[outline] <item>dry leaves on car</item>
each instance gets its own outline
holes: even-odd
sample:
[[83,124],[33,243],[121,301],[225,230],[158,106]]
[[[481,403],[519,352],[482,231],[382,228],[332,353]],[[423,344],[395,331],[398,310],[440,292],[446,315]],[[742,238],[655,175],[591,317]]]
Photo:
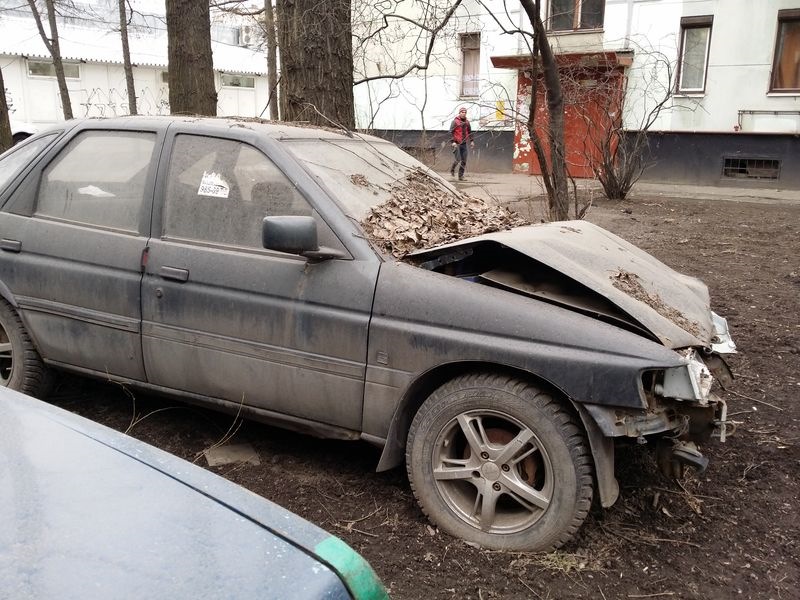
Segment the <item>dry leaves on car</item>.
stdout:
[[384,251],[400,258],[413,251],[430,248],[483,234],[529,224],[526,220],[514,212],[502,207],[490,205],[483,200],[453,191],[423,171],[415,168],[392,186],[389,200],[371,209],[361,223],[368,237]]
[[620,271],[611,275],[613,286],[635,299],[645,303],[661,315],[689,333],[697,337],[701,335],[699,325],[695,322],[691,321],[681,312],[666,304],[658,294],[649,292],[643,286],[640,279],[636,274],[620,269]]

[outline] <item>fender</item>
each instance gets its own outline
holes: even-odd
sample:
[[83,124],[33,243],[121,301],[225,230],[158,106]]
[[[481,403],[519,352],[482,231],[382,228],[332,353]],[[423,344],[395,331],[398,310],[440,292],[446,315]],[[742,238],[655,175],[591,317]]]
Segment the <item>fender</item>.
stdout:
[[13,307],[18,311],[18,305],[12,293],[9,288],[5,285],[3,281],[0,281],[0,296]]

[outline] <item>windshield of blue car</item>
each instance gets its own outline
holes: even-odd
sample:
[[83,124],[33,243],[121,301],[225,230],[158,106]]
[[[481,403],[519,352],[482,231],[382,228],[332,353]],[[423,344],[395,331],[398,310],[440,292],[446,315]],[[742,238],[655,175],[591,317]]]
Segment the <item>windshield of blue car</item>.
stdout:
[[458,194],[450,185],[427,167],[392,143],[368,138],[356,137],[352,139],[295,139],[284,142],[289,151],[304,165],[336,199],[348,215],[357,220],[363,219],[371,209],[385,202],[390,198],[393,188],[410,173],[421,170],[439,181],[442,188],[452,190],[453,195]]

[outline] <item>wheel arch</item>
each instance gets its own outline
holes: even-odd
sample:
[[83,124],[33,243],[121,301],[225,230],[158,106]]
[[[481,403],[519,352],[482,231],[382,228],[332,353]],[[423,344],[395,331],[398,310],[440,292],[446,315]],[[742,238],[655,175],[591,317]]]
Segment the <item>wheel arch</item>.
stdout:
[[376,471],[389,470],[402,464],[404,460],[408,433],[415,414],[426,399],[439,387],[447,381],[467,373],[483,371],[491,371],[519,378],[541,386],[565,401],[563,406],[579,420],[587,437],[594,465],[593,471],[598,492],[602,506],[607,507],[613,505],[619,495],[619,487],[614,474],[614,440],[605,436],[586,409],[550,381],[534,373],[510,366],[486,362],[471,361],[441,365],[422,374],[409,386],[400,401],[392,418],[384,447]]
[[16,311],[19,309],[18,305],[10,289],[6,286],[2,280],[0,280],[0,297],[13,307]]

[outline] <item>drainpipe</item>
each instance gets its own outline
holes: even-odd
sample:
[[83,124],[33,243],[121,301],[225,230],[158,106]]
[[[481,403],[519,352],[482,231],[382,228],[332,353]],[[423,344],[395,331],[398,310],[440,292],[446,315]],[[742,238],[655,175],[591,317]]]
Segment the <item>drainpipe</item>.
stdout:
[[632,27],[633,8],[634,0],[627,0],[627,15],[626,30],[624,42],[624,49],[628,50],[630,46],[630,39]]

